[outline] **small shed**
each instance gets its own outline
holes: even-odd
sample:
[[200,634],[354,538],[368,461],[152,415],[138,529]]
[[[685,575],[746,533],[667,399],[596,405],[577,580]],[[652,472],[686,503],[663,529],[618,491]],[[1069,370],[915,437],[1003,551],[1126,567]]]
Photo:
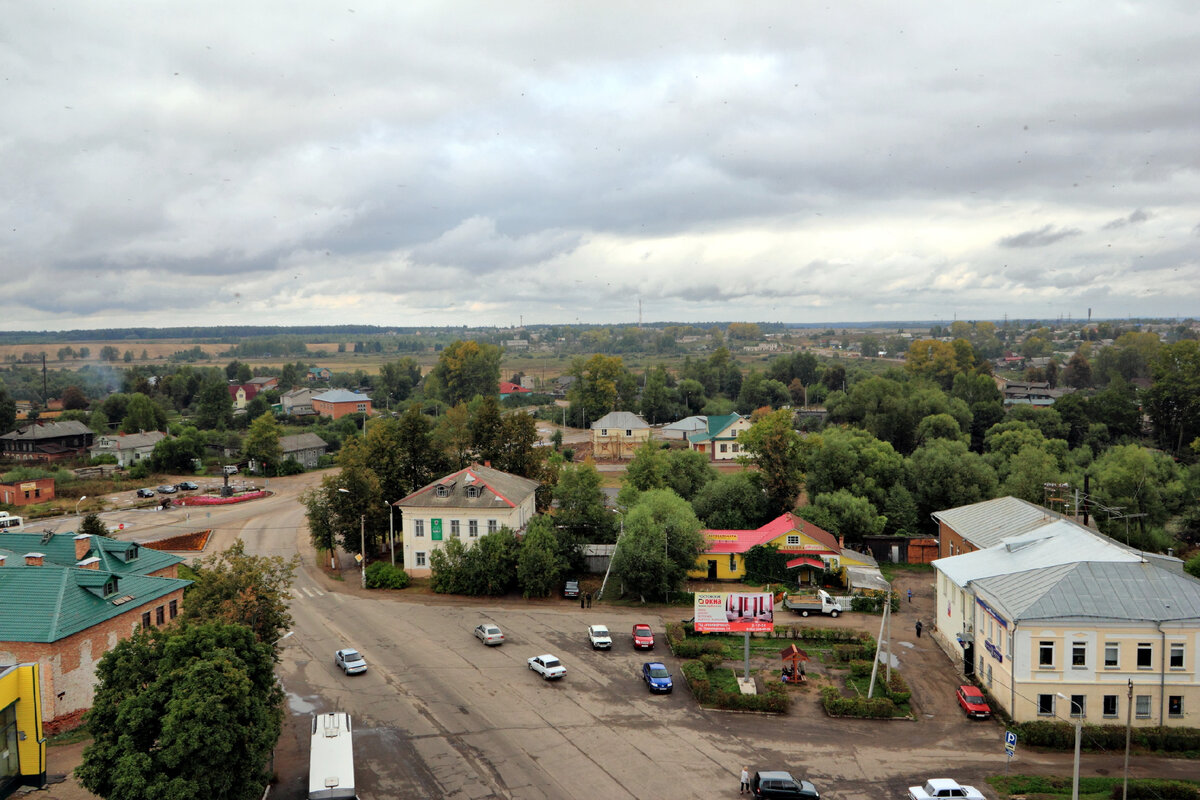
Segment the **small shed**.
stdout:
[[810,660],[808,654],[793,643],[779,653],[783,663],[782,678],[785,683],[800,683],[806,680],[804,663]]

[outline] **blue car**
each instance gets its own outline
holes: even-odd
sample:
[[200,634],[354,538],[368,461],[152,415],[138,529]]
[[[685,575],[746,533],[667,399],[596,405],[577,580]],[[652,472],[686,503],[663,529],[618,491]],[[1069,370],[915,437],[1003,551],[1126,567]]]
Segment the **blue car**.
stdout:
[[659,662],[648,662],[643,664],[642,671],[642,676],[651,692],[662,693],[670,693],[674,687],[671,676],[664,664]]

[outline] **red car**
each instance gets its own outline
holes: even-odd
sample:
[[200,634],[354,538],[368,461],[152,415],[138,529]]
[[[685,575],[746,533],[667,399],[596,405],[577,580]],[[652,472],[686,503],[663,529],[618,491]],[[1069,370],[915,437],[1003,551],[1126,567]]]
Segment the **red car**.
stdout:
[[652,649],[654,646],[654,636],[650,627],[646,624],[635,624],[632,630],[632,638],[634,649]]
[[991,715],[990,708],[980,690],[974,686],[968,685],[960,685],[956,693],[959,705],[963,708],[968,717],[979,719],[988,719]]

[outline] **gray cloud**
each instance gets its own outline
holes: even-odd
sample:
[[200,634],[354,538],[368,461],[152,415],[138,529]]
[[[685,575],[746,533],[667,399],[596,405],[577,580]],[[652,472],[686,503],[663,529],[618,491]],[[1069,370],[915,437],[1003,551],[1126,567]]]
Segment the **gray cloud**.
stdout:
[[1001,247],[1010,248],[1026,248],[1045,247],[1066,238],[1080,235],[1083,232],[1075,228],[1057,228],[1049,224],[1037,229],[1010,236],[1001,238],[998,243]]
[[1136,209],[1127,216],[1109,221],[1102,226],[1102,230],[1116,230],[1131,225],[1143,222],[1149,219],[1152,215],[1142,209]]

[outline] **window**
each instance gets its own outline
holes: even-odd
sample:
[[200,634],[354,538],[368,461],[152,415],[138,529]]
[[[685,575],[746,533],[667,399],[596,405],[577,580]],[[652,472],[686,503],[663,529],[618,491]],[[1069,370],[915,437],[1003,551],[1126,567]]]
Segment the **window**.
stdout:
[[786,538],[786,544],[789,546],[798,546],[800,543],[800,535],[788,535]]
[[607,429],[601,429],[600,432],[601,436],[607,436]]
[[1137,648],[1137,665],[1138,669],[1152,669],[1152,643],[1138,643]]
[[1081,718],[1086,716],[1086,695],[1070,695],[1070,716]]
[[1041,716],[1052,716],[1054,713],[1054,707],[1055,695],[1051,694],[1038,694],[1038,708],[1037,713]]
[[178,602],[175,600],[171,600],[169,603],[169,615],[171,619],[177,618],[178,613]]
[[155,623],[160,626],[165,623],[165,610],[164,606],[159,606],[156,608],[155,619]]
[[727,451],[728,445],[722,442],[719,446],[719,452],[724,453],[728,452]]
[[415,556],[415,566],[420,567],[424,567],[426,564],[426,553],[422,551],[419,551],[414,554]]
[[466,492],[468,498],[475,498],[479,496],[479,487],[472,485],[467,487]]
[[1135,697],[1135,715],[1139,718],[1149,718],[1151,714],[1151,695],[1139,695]]
[[628,428],[625,432],[625,436],[628,437],[632,437],[632,430]]
[[1169,667],[1174,670],[1179,670],[1184,669],[1185,664],[1184,660],[1185,646],[1183,643],[1173,643],[1170,645],[1169,660]]
[[478,520],[473,519],[468,521],[468,534],[470,538],[478,538]]
[[414,537],[420,538],[425,536],[424,524],[424,520],[420,519],[413,520],[413,529]]
[[142,627],[148,629],[151,625],[151,615],[149,611],[142,613],[141,617],[142,621]]
[[1115,669],[1119,667],[1119,647],[1117,643],[1108,642],[1104,646],[1104,665],[1106,669]]
[[487,523],[487,533],[495,533],[498,529],[498,525],[497,520],[493,519],[489,519]]
[[1082,669],[1086,668],[1086,644],[1077,642],[1072,644],[1072,669]]
[[993,666],[989,663],[986,669],[986,679],[988,686],[992,685],[993,681]]
[[460,522],[458,519],[450,520],[450,536],[453,538],[460,538]]
[[1168,715],[1171,717],[1183,717],[1183,695],[1175,695],[1173,696],[1168,696]]
[[1039,668],[1053,668],[1054,664],[1054,641],[1041,641],[1039,647]]
[[440,485],[435,488],[435,495],[440,498],[444,498],[449,495],[449,491],[447,487]]
[[739,446],[736,442],[731,444],[731,450],[734,454],[739,452]]
[[1117,695],[1103,695],[1102,712],[1104,717],[1117,717],[1118,713],[1118,703],[1119,699]]

